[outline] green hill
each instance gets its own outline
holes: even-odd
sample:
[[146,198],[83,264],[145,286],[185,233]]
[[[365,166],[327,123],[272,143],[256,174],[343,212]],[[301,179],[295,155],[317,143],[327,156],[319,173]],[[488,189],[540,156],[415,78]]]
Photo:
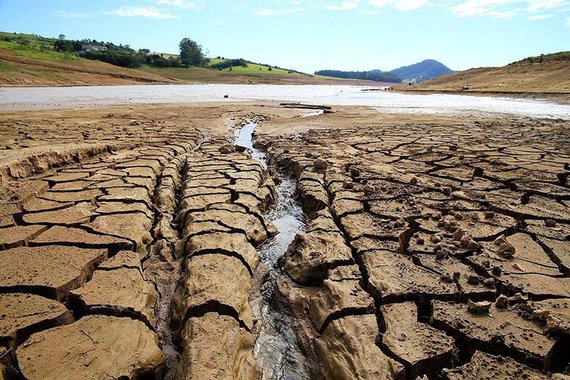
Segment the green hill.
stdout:
[[[74,41],[56,38],[48,38],[31,34],[0,32],[0,86],[41,86],[64,85],[105,85],[149,83],[240,83],[327,84],[331,83],[364,84],[357,81],[348,81],[311,75],[284,68],[240,60],[243,64],[233,65],[220,69],[212,66],[228,61],[239,61],[219,58],[212,59],[203,67],[181,67],[177,54],[152,53],[147,49],[134,50],[127,45],[117,45],[107,42],[88,40]],[[105,47],[105,51],[82,51],[83,44],[89,44]]]

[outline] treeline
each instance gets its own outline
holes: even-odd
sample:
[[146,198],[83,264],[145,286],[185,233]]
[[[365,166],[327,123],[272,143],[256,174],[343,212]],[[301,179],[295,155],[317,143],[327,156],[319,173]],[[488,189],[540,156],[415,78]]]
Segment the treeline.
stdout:
[[[81,57],[92,60],[98,60],[118,66],[132,68],[136,68],[145,64],[157,67],[184,67],[186,66],[179,57],[171,56],[165,59],[163,55],[155,54],[151,54],[149,49],[144,49],[134,50],[129,45],[125,45],[88,39],[78,40],[66,40],[60,39],[54,42],[54,50],[60,52],[69,52],[74,53]],[[84,46],[89,46],[91,49],[84,50]]]
[[240,66],[243,67],[247,67],[247,63],[248,62],[243,59],[227,59],[220,62],[213,64],[209,66],[210,68],[215,69],[221,70],[232,67],[236,67]]
[[348,79],[352,79],[367,80],[381,82],[397,83],[401,83],[401,78],[396,75],[389,72],[383,72],[378,70],[368,71],[358,72],[360,71],[350,71],[328,70],[315,71],[315,75],[318,75],[332,77]]

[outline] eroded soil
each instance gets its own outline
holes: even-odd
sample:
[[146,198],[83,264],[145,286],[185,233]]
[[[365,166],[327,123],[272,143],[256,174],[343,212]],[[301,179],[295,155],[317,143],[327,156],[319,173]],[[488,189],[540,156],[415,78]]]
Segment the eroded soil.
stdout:
[[[252,303],[260,301],[260,277],[273,276],[271,298],[285,310],[312,379],[416,379],[548,378],[570,376],[570,191],[568,187],[570,157],[567,122],[500,117],[484,120],[385,115],[365,108],[338,108],[335,113],[302,118],[304,110],[284,109],[269,103],[256,105],[219,105],[120,107],[106,109],[8,113],[0,116],[0,181],[0,378],[55,379],[69,378],[244,379],[269,378],[254,350],[261,329]],[[276,185],[284,175],[293,176],[307,223],[272,269],[260,256],[278,232],[267,213],[276,203]],[[267,153],[268,165],[233,143],[235,131],[247,122],[258,123],[254,145]],[[294,367],[283,377],[295,378]]]

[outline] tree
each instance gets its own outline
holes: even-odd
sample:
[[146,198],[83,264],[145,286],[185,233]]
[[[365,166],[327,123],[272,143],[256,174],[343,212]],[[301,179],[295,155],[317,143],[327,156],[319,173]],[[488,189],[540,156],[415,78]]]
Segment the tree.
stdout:
[[65,40],[66,38],[67,37],[63,34],[60,34],[59,36],[59,40]]
[[201,46],[194,41],[188,38],[183,38],[179,44],[180,50],[180,59],[183,65],[188,66],[203,66],[207,61]]

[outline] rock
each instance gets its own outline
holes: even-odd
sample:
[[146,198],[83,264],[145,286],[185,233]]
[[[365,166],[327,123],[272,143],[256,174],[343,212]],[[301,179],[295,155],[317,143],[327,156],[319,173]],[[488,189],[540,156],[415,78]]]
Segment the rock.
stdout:
[[454,233],[452,237],[454,241],[460,241],[463,237],[465,235],[465,231],[463,229],[459,228],[454,232]]
[[380,299],[384,302],[391,302],[395,299],[434,296],[444,297],[446,296],[451,297],[457,293],[457,289],[455,284],[442,282],[437,274],[420,266],[414,264],[411,259],[407,256],[386,251],[367,251],[362,256],[363,262],[369,277],[369,291],[373,294],[375,298]]
[[82,202],[73,206],[62,209],[51,211],[46,211],[34,213],[28,213],[23,216],[23,220],[27,223],[32,224],[47,224],[70,225],[87,222],[90,216],[93,215],[95,208],[91,203],[86,202]]
[[308,312],[309,316],[317,331],[323,331],[332,317],[345,313],[346,311],[372,314],[374,313],[374,301],[366,291],[361,287],[362,279],[357,265],[350,266],[341,266],[329,271],[328,278],[324,280],[322,286],[315,289],[311,288],[306,291],[305,308]]
[[175,325],[180,325],[188,316],[189,311],[203,309],[228,313],[230,308],[232,314],[251,330],[253,326],[253,315],[249,301],[251,286],[251,278],[247,267],[238,258],[219,254],[206,254],[189,258],[185,266],[184,279],[181,286],[177,291],[173,299],[173,320]]
[[480,276],[476,275],[469,275],[467,279],[468,283],[474,285],[480,284],[481,280]]
[[528,297],[524,296],[520,293],[516,293],[516,294],[510,297],[509,298],[509,302],[512,303],[525,303],[528,301]]
[[469,300],[468,301],[468,311],[474,314],[479,314],[488,313],[492,304],[490,303],[492,302],[484,301],[476,302]]
[[477,314],[470,311],[468,305],[448,303],[439,301],[433,301],[433,325],[451,333],[458,334],[471,346],[482,345],[498,347],[505,347],[516,352],[522,356],[538,365],[547,365],[551,359],[552,350],[556,344],[556,340],[547,335],[544,326],[533,321],[519,316],[514,308],[498,309],[493,303],[486,313]]
[[55,246],[43,246],[41,247],[20,247],[3,251],[0,251],[0,289],[25,291],[32,288],[36,292],[40,291],[51,298],[61,300],[67,295],[69,291],[82,285],[90,276],[96,266],[107,257],[107,249],[84,249],[75,247]]
[[544,223],[546,227],[553,228],[551,227],[556,227],[557,224],[555,220],[551,219],[546,219]]
[[327,232],[319,230],[305,233],[298,233],[281,260],[280,263],[285,272],[297,282],[306,284],[324,279],[329,269],[341,263],[349,263],[352,259],[352,253],[350,248],[345,244],[343,236],[338,232]]
[[383,380],[394,379],[404,379],[404,369],[402,365],[385,355],[376,345],[377,338],[379,334],[375,315],[363,315],[359,316],[349,316],[334,320],[329,325],[322,335],[314,343],[324,377],[328,379],[349,380],[356,379],[379,379]]
[[34,246],[41,245],[54,245],[58,244],[73,245],[94,248],[107,248],[111,247],[117,249],[134,249],[134,244],[129,240],[111,236],[91,233],[79,228],[75,228],[60,226],[53,226],[43,233],[31,240],[30,244]]
[[152,241],[152,237],[149,232],[152,227],[152,220],[142,213],[134,213],[104,215],[98,216],[90,223],[86,225],[98,233],[119,237],[130,240],[135,243],[136,250],[142,258],[148,254],[145,246]]
[[223,154],[227,154],[234,153],[235,151],[235,146],[230,144],[226,144],[219,148],[219,152]]
[[43,232],[47,230],[47,226],[39,225],[31,225],[27,226],[9,226],[5,228],[0,228],[0,250],[4,250],[10,248],[14,248],[20,246],[25,245]]
[[87,316],[72,324],[58,327],[34,334],[16,350],[16,354],[22,374],[29,380],[70,379],[119,378],[145,378],[156,379],[161,378],[165,357],[158,345],[158,337],[144,323],[128,318],[121,318],[106,316]]
[[319,171],[323,171],[327,169],[328,167],[328,162],[322,159],[317,159],[313,161],[313,166],[315,170]]
[[502,257],[507,258],[507,259],[513,257],[515,253],[515,247],[511,244],[507,242],[500,245],[497,251],[497,254]]
[[22,293],[13,293],[11,294],[0,294],[0,340],[4,342],[11,342],[14,346],[21,343],[29,337],[34,332],[64,324],[68,324],[74,321],[71,313],[64,305],[59,302],[35,295]]
[[549,316],[550,316],[550,312],[548,310],[542,309],[537,309],[532,312],[532,318],[539,321],[546,322]]
[[477,350],[471,359],[471,361],[457,368],[446,370],[443,375],[443,378],[449,380],[470,380],[493,379],[522,379],[545,380],[550,379],[550,377],[536,370],[519,363],[511,358],[491,355],[478,351]]
[[234,256],[242,261],[252,275],[259,262],[259,257],[257,252],[254,247],[250,244],[244,235],[240,233],[232,233],[214,232],[209,234],[195,235],[188,239],[185,249],[185,255],[189,257],[207,254],[216,253]]
[[507,240],[505,236],[506,235],[501,235],[493,241],[496,246],[500,246],[509,242]]
[[140,270],[136,268],[118,268],[109,270],[107,265],[104,270],[96,270],[93,275],[92,279],[80,288],[72,291],[72,295],[78,300],[84,310],[91,314],[106,312],[112,315],[136,315],[140,319],[153,326],[156,324],[154,313],[154,308],[158,295],[153,285],[144,279]]
[[508,308],[509,304],[509,300],[506,296],[501,294],[496,300],[495,302],[495,306],[499,309],[504,309]]
[[260,371],[257,363],[253,356],[254,339],[251,334],[239,326],[238,322],[230,317],[213,313],[207,313],[201,317],[189,319],[182,333],[182,338],[184,349],[177,372],[176,379],[193,379],[200,380],[204,379],[229,380],[239,379],[252,380],[260,378]]
[[406,366],[408,376],[415,377],[420,373],[439,373],[441,369],[452,365],[453,351],[455,347],[453,338],[443,332],[418,321],[417,308],[413,302],[406,302],[397,304],[383,305],[381,309],[386,331],[382,340],[382,344],[387,350],[400,358]]

